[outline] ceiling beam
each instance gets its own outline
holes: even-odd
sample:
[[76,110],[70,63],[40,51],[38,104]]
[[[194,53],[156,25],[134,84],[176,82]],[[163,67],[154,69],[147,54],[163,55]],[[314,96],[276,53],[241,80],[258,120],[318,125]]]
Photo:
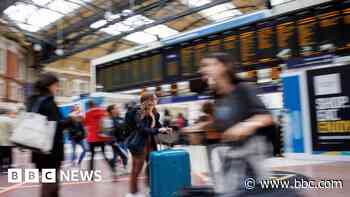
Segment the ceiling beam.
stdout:
[[[115,24],[133,16],[138,15],[156,8],[162,6],[166,5],[165,4],[164,2],[171,1],[171,0],[161,0],[163,1],[156,2],[149,5],[143,8],[137,10],[132,14],[127,17],[122,18],[113,20],[100,27],[92,29],[90,29],[72,38],[66,40],[66,43],[68,43],[72,41],[74,42],[78,41],[84,37],[92,34],[98,31],[111,25]],[[172,0],[173,1],[175,0]]]
[[154,22],[134,29],[134,30],[117,35],[108,37],[100,40],[94,43],[78,48],[68,51],[67,50],[63,56],[61,56],[53,55],[51,58],[44,60],[39,61],[43,64],[44,64],[58,60],[75,54],[98,46],[112,41],[120,39],[128,35],[136,32],[145,30],[146,29],[151,27],[169,22],[192,14],[209,8],[214,6],[228,2],[231,2],[231,0],[217,0],[199,7],[192,8],[178,14],[158,19]]
[[1,0],[0,7],[0,16],[1,16],[4,10],[5,10],[10,6],[17,2],[19,0]]
[[[77,22],[71,25],[66,28],[62,29],[61,32],[62,37],[68,37],[69,34],[73,33],[78,32],[82,29],[86,29],[86,27],[88,27],[93,23],[99,20],[104,19],[105,14],[106,13],[102,11],[98,11],[95,15],[88,17]],[[125,9],[129,7],[129,5],[128,1],[123,4],[118,4],[118,7],[114,7],[110,9],[112,10],[121,10]],[[56,37],[56,35],[49,35],[48,38],[50,40],[54,40]],[[137,2],[142,2],[144,1],[137,0]]]

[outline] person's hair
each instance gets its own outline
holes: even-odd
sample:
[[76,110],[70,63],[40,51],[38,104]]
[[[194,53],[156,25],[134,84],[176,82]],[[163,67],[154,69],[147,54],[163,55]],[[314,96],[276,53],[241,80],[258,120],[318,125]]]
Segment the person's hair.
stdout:
[[106,111],[109,113],[107,114],[111,114],[116,105],[114,104],[110,105],[106,108]]
[[[140,100],[141,104],[141,107],[140,116],[142,120],[146,115],[146,109],[145,102],[152,99],[155,99],[155,95],[150,93],[145,93],[145,94],[141,96]],[[157,111],[155,107],[154,106],[153,113],[156,114],[157,112]]]
[[202,112],[208,115],[213,115],[214,113],[214,107],[213,103],[209,102],[205,102],[202,106]]
[[40,75],[39,79],[35,82],[33,86],[34,94],[37,95],[46,95],[51,94],[49,88],[51,85],[59,82],[59,80],[54,74],[50,73],[44,73]]
[[232,84],[237,84],[243,81],[242,80],[242,79],[237,76],[238,64],[235,60],[230,54],[222,52],[214,52],[216,53],[211,53],[206,55],[203,59],[215,59],[222,63],[226,69],[226,73],[229,79]]
[[166,116],[170,116],[170,111],[167,109],[164,110],[164,115]]
[[95,107],[96,107],[96,105],[94,101],[93,100],[89,100],[87,104],[89,109]]

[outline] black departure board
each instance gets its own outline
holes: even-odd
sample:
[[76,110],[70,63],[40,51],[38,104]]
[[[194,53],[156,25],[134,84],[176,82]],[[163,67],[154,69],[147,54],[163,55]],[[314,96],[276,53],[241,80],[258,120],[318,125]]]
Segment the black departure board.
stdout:
[[[342,47],[346,49],[350,49],[350,16],[350,7],[346,7],[348,8],[343,8],[341,14],[342,14],[342,18],[341,16],[343,22],[341,26],[342,26],[341,31],[342,29],[342,34],[341,39],[342,43]],[[349,2],[348,4],[350,4]]]
[[277,48],[277,54],[282,51],[285,50],[290,50],[290,54],[293,58],[294,57],[298,56],[298,51],[297,32],[296,23],[292,17],[282,17],[284,18],[280,18],[277,22],[276,28]]
[[205,42],[201,41],[197,42],[194,42],[194,61],[192,69],[192,73],[196,73],[198,70],[200,66],[200,63],[202,59],[207,52],[207,44]]
[[240,57],[241,63],[243,66],[247,66],[255,63],[256,59],[256,33],[253,27],[245,27],[247,28],[242,28],[240,31]]
[[338,46],[340,34],[339,33],[339,11],[330,11],[318,15],[319,27],[319,45],[329,44],[333,44],[335,47]]
[[164,63],[166,71],[167,78],[168,77],[174,77],[178,75],[179,73],[179,62],[180,62],[179,58],[179,54],[178,52],[171,49],[169,49],[169,52],[165,53],[165,59]]
[[298,18],[297,24],[298,34],[299,54],[302,56],[307,56],[314,55],[318,53],[318,43],[317,36],[318,26],[317,19],[316,17],[311,15],[312,14],[300,14]]
[[163,72],[161,59],[161,55],[160,54],[156,54],[152,56],[152,78],[154,81],[158,81],[162,79]]
[[133,84],[137,84],[140,80],[141,76],[139,59],[134,59],[132,62],[132,63],[131,67],[132,65],[133,75]]
[[113,78],[112,80],[113,76],[113,67],[109,67],[105,69],[105,73],[104,80],[106,81],[105,85],[105,89],[108,90],[110,90],[113,86],[113,80],[112,82]]
[[239,44],[239,37],[237,33],[238,32],[226,32],[224,33],[223,42],[223,48],[225,52],[231,54],[238,63],[240,57]]
[[129,73],[128,71],[129,69],[128,64],[129,63],[125,62],[120,66],[121,68],[120,67],[120,72],[121,80],[123,85],[128,84],[131,82],[130,78],[128,77]]
[[180,50],[181,68],[182,75],[188,75],[192,74],[193,60],[193,51],[194,49],[192,45],[183,45]]
[[148,62],[147,60],[147,56],[142,56],[140,60],[140,75],[141,73],[140,81],[143,82],[149,80],[147,79],[148,77],[146,73],[148,71],[146,70]]
[[208,45],[208,51],[209,53],[220,52],[222,51],[222,41],[220,36],[218,35],[216,36],[212,37],[214,38],[209,38]]
[[122,64],[118,64],[114,65],[112,70],[113,74],[113,78],[112,82],[113,86],[117,86],[121,83],[120,74],[120,65]]
[[257,52],[259,60],[260,63],[271,62],[274,58],[275,60],[276,52],[276,42],[275,37],[276,39],[274,22],[270,21],[272,22],[268,22],[257,24]]
[[151,54],[147,54],[149,55],[146,58],[144,68],[146,70],[144,70],[146,81],[151,81],[153,78],[152,79],[153,75],[153,65],[152,58]]

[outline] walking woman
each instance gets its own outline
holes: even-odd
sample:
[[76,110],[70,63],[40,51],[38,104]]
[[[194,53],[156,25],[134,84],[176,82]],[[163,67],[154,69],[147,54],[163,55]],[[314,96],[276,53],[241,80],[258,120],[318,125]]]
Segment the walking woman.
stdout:
[[[58,172],[60,168],[61,162],[64,158],[64,153],[63,130],[70,125],[70,121],[64,121],[63,117],[60,113],[54,98],[58,91],[59,87],[59,80],[56,76],[52,74],[47,73],[41,75],[39,79],[35,82],[34,87],[34,92],[32,96],[28,98],[26,105],[27,105],[27,110],[31,111],[34,105],[38,105],[40,101],[40,105],[38,109],[38,113],[42,115],[46,116],[49,121],[55,121],[59,124],[57,124],[56,132],[54,138],[54,144],[52,150],[50,154],[44,154],[37,152],[32,152],[32,160],[33,162],[39,170],[50,168],[54,168]],[[54,183],[42,183],[41,192],[41,197],[59,197],[59,186],[58,182]]]
[[[167,128],[162,128],[159,120],[160,116],[155,107],[156,103],[156,97],[152,94],[146,94],[141,97],[141,106],[134,109],[126,119],[127,124],[131,127],[133,124],[132,132],[127,140],[127,144],[130,151],[132,155],[132,169],[130,177],[130,193],[125,196],[128,197],[140,197],[144,196],[139,191],[137,180],[142,170],[145,163],[145,161],[147,166],[149,153],[157,149],[156,142],[154,136],[160,133],[166,133],[171,131]],[[147,178],[148,176],[148,168],[146,168],[146,172]],[[148,178],[146,179],[146,184],[148,184]]]
[[244,185],[242,180],[249,178],[261,179],[265,176],[261,163],[266,158],[271,155],[271,147],[266,140],[269,130],[268,128],[273,125],[272,117],[260,99],[258,98],[256,89],[250,84],[243,81],[236,76],[236,66],[230,55],[225,53],[213,53],[202,60],[202,65],[200,70],[203,80],[207,81],[210,88],[214,91],[217,96],[214,106],[213,120],[208,120],[210,125],[217,131],[221,133],[221,144],[214,144],[211,153],[212,165],[216,192],[223,194],[233,194]]

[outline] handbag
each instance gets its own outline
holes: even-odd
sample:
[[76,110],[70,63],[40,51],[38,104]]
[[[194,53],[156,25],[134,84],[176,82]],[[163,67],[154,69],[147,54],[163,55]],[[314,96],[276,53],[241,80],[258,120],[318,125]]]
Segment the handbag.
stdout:
[[144,141],[143,136],[138,133],[138,131],[134,131],[128,136],[125,142],[128,148],[131,152],[140,153],[143,151],[145,141],[144,143]]
[[34,151],[38,151],[44,154],[49,154],[53,148],[54,138],[56,130],[57,125],[56,121],[48,121],[47,117],[38,113],[41,103],[49,97],[40,97],[33,106],[31,112],[25,112],[20,115],[19,121],[13,132],[12,136],[10,138],[11,141],[18,146],[30,149]]

